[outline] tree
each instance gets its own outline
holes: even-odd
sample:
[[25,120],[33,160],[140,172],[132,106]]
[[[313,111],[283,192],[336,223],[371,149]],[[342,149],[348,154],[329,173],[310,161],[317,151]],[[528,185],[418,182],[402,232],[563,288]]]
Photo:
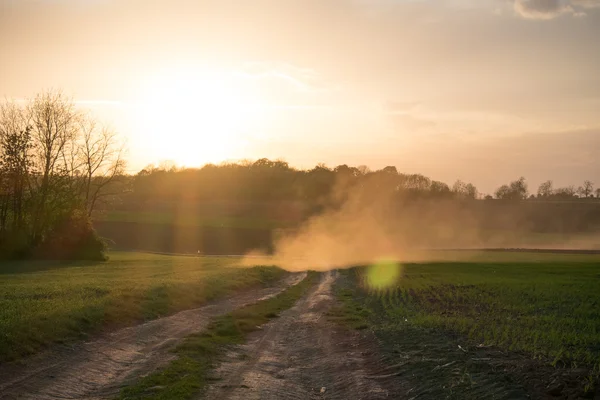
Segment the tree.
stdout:
[[357,167],[350,167],[346,164],[342,164],[335,167],[333,171],[340,176],[349,177],[357,177],[361,174]]
[[359,165],[357,168],[358,171],[360,175],[366,175],[371,172],[370,168],[368,166],[364,165]]
[[[93,229],[75,229],[71,233],[67,227],[84,226],[98,200],[107,193],[107,189],[124,170],[123,146],[114,132],[100,127],[90,116],[77,109],[72,101],[61,93],[49,91],[39,95],[24,105],[8,102],[0,104],[0,234],[0,249],[3,256],[36,255],[43,246],[47,246],[60,235],[65,238],[85,231],[90,243],[98,239],[98,246],[86,247],[99,249],[104,247],[99,238],[91,234]],[[67,243],[76,243],[79,239],[73,236]],[[97,258],[99,254],[89,256]]]
[[82,171],[81,175],[83,180],[83,193],[87,213],[90,217],[99,199],[115,194],[113,191],[107,190],[123,172],[125,167],[124,152],[125,145],[119,138],[115,132],[105,127],[100,127],[92,118],[88,117],[81,120],[81,141],[78,154]]
[[507,185],[502,185],[496,190],[494,194],[497,199],[507,199],[510,197],[511,193],[510,187]]
[[595,190],[596,196],[598,198],[600,198],[600,188],[598,188]]
[[552,180],[550,180],[543,182],[539,187],[537,193],[539,198],[540,197],[547,197],[545,198],[552,196],[554,193]]
[[519,178],[519,179],[512,182],[508,185],[503,185],[496,190],[495,194],[496,198],[506,200],[522,200],[527,198],[528,192],[527,185],[524,177]]
[[459,178],[453,185],[452,187],[452,191],[456,194],[460,194],[464,192],[466,184],[461,180]]
[[574,186],[571,185],[569,186],[556,189],[553,196],[559,199],[569,199],[574,198],[576,193],[576,188],[575,190]]
[[33,220],[32,233],[35,242],[41,240],[44,232],[58,216],[56,212],[73,197],[64,184],[64,177],[68,176],[70,172],[58,161],[71,157],[64,152],[68,150],[67,145],[75,140],[78,132],[81,115],[75,108],[73,102],[61,93],[48,91],[38,95],[27,107],[27,118],[31,122],[35,162],[41,176],[37,183],[35,206],[33,213]]
[[438,181],[432,181],[430,187],[430,189],[431,193],[437,196],[442,196],[447,195],[451,193],[451,191],[449,187],[446,183]]
[[478,193],[477,189],[473,184],[469,183],[468,183],[465,188],[465,192],[466,198],[471,199],[476,199],[478,195]]
[[0,137],[0,145],[3,149],[0,159],[0,170],[2,174],[3,191],[6,197],[2,205],[2,209],[0,213],[0,231],[6,230],[6,221],[9,211],[12,216],[12,232],[22,231],[24,220],[24,206],[26,193],[29,182],[31,169],[33,165],[31,159],[30,151],[32,147],[30,128],[28,127],[19,132],[1,132]]
[[424,192],[430,190],[431,181],[429,178],[420,174],[411,174],[405,176],[403,184],[406,189],[415,192]]
[[459,179],[455,182],[453,186],[452,191],[456,196],[460,198],[471,199],[476,199],[478,195],[478,192],[476,188],[473,184],[464,182]]
[[386,166],[386,167],[382,169],[382,172],[393,174],[393,175],[397,175],[398,173],[398,172],[395,166]]
[[22,108],[18,104],[11,102],[0,104],[0,232],[4,233],[9,227],[9,218],[13,237],[22,231],[25,220],[25,207],[30,194],[29,187],[29,180],[33,165],[31,157],[32,142],[31,137],[31,129],[27,124],[26,118]]
[[594,190],[594,183],[588,180],[585,180],[583,184],[583,185],[578,188],[577,192],[580,196],[581,197],[587,198],[588,197],[593,196]]

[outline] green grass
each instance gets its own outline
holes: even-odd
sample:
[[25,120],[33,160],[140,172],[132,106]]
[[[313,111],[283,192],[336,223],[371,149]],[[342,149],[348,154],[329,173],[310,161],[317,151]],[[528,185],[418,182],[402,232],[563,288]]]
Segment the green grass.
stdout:
[[171,224],[181,226],[188,226],[247,229],[270,229],[283,228],[288,226],[292,223],[281,220],[270,220],[263,217],[242,217],[230,216],[208,217],[187,211],[179,213],[155,211],[118,211],[114,210],[95,216],[98,221],[147,223],[160,224]]
[[230,258],[204,258],[133,253],[113,253],[109,262],[83,262],[65,263],[36,261],[5,262],[0,265],[0,361],[14,360],[36,352],[52,343],[70,341],[104,329],[113,328],[157,317],[196,306],[246,288],[269,285],[285,274],[282,270],[272,267],[238,268],[233,265],[237,260]]
[[316,281],[318,274],[310,271],[305,280],[274,297],[234,311],[226,315],[214,319],[205,331],[188,336],[182,344],[175,349],[176,359],[163,369],[142,379],[132,386],[124,388],[121,392],[120,399],[158,399],[162,400],[171,399],[190,399],[207,385],[210,371],[228,346],[243,343],[247,335],[271,319],[277,317],[280,312],[291,307]]
[[[454,332],[468,338],[473,344],[494,345],[509,351],[524,352],[532,357],[572,366],[585,365],[600,367],[600,255],[561,255],[530,253],[508,253],[499,255],[500,262],[493,262],[494,253],[482,253],[483,261],[443,263],[398,265],[386,264],[353,270],[360,289],[379,303],[388,322]],[[360,326],[367,324],[368,307],[351,301],[352,293],[340,291],[340,299],[346,298],[346,318],[349,323]]]

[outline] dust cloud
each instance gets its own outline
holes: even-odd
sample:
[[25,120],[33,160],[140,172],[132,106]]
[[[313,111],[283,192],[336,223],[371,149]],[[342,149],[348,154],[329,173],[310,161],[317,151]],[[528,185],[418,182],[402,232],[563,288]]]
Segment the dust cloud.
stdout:
[[[280,232],[275,241],[273,255],[268,255],[257,251],[249,253],[242,263],[255,266],[264,256],[264,262],[289,270],[302,270],[306,269],[325,270],[361,265],[374,265],[392,260],[396,262],[418,262],[454,260],[457,255],[444,250],[470,250],[497,248],[506,249],[600,249],[600,235],[596,233],[579,233],[560,229],[536,231],[530,220],[540,217],[517,203],[493,201],[444,198],[418,198],[380,190],[365,184],[362,188],[338,188],[330,200],[330,206],[320,213],[310,218],[298,228]],[[549,213],[540,218],[564,218]]]

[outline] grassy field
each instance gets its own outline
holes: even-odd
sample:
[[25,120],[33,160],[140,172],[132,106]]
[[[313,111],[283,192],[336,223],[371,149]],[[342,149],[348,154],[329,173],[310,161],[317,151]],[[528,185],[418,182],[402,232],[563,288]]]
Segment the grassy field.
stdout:
[[[402,353],[408,348],[429,355],[432,361],[441,355],[462,354],[456,343],[462,344],[464,349],[498,348],[502,358],[510,354],[519,355],[543,365],[578,371],[585,376],[581,377],[582,385],[589,389],[597,380],[600,370],[600,255],[584,255],[529,253],[488,253],[471,253],[470,262],[460,261],[401,265],[390,263],[352,269],[345,272],[346,284],[338,287],[338,294],[344,305],[341,309],[334,312],[332,318],[341,320],[355,329],[372,329],[379,333],[383,342],[387,341],[390,349],[404,342]],[[422,366],[425,375],[435,369],[438,378],[442,372],[437,364],[420,362],[410,365],[415,372]],[[453,387],[455,378],[449,377],[442,387]],[[467,363],[461,373],[470,371],[480,372]],[[451,358],[438,364],[457,363],[461,360]],[[512,364],[523,362],[511,360]]]
[[141,379],[133,385],[122,390],[120,396],[121,400],[144,399],[188,399],[192,397],[206,386],[209,373],[218,359],[230,345],[243,343],[247,335],[256,330],[271,319],[277,317],[280,312],[291,307],[316,281],[319,275],[314,272],[309,272],[307,278],[276,296],[249,306],[238,309],[226,315],[217,317],[203,332],[191,335],[184,340],[175,350],[177,358],[163,369]]
[[112,253],[110,261],[104,263],[80,262],[65,264],[53,262],[7,262],[0,264],[0,361],[12,360],[36,352],[51,343],[73,340],[105,328],[112,328],[190,308],[245,288],[268,285],[284,275],[284,271],[271,267],[236,268],[234,258],[204,258],[133,253]]
[[[467,335],[478,343],[499,345],[509,350],[526,351],[535,356],[545,356],[557,361],[576,361],[600,365],[600,256],[589,255],[519,254],[499,254],[490,253],[488,260],[498,257],[505,258],[504,262],[490,262],[418,264],[402,266],[386,265],[359,270],[361,286],[379,299],[392,319],[410,319],[412,323],[427,327],[441,327]],[[397,269],[398,276],[388,285],[376,276],[389,274],[388,269]],[[544,261],[530,262],[514,261],[520,258],[533,260],[548,259]],[[506,261],[511,256],[513,262]]]

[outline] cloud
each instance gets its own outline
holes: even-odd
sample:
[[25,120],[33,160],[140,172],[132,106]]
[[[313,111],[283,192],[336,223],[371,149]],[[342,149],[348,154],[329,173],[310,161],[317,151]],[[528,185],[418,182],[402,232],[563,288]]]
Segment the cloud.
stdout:
[[514,8],[517,13],[524,18],[533,19],[552,19],[564,13],[573,13],[574,11],[569,2],[562,0],[516,0],[514,4]]
[[575,17],[581,17],[587,14],[582,10],[600,7],[600,0],[514,0],[514,9],[519,16],[528,19],[550,20],[564,14],[570,14]]
[[574,6],[591,9],[592,8],[599,8],[600,6],[600,0],[571,0],[571,2]]
[[241,74],[249,78],[260,80],[270,80],[281,81],[291,86],[297,91],[306,92],[320,91],[326,89],[326,85],[322,81],[318,74],[312,69],[298,67],[287,63],[271,62],[246,62],[243,67]]
[[413,132],[436,127],[436,122],[429,116],[424,116],[420,111],[420,103],[416,102],[405,102],[392,101],[384,103],[383,107],[383,112],[389,116],[395,128],[398,128],[404,131]]

